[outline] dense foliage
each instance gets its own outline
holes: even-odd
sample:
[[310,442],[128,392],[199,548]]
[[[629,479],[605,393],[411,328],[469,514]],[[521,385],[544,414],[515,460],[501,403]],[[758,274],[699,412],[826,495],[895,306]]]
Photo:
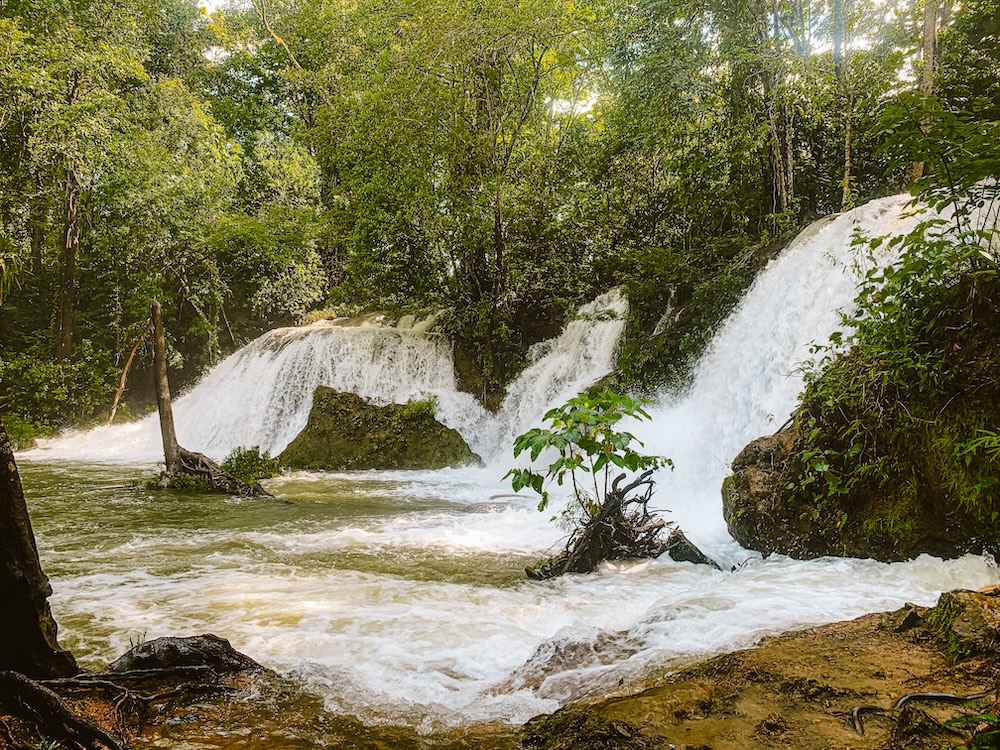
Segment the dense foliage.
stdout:
[[933,153],[937,170],[915,182],[915,210],[931,209],[911,232],[890,238],[858,238],[876,253],[892,252],[898,260],[869,272],[859,290],[857,311],[844,318],[845,331],[823,348],[803,399],[805,428],[793,474],[786,489],[819,514],[840,513],[837,529],[860,522],[862,515],[851,510],[877,497],[882,511],[869,514],[860,533],[876,539],[889,535],[902,543],[916,534],[930,507],[953,528],[969,519],[981,529],[968,534],[993,546],[1000,512],[1000,422],[997,418],[1000,392],[996,374],[1000,369],[1000,269],[996,250],[1000,244],[1000,148],[1000,122],[985,120],[979,111],[957,110],[932,97],[916,100],[905,97],[883,117],[890,157],[907,164],[920,154]]
[[[104,416],[120,368],[143,328],[150,296],[164,303],[176,382],[184,382],[259,331],[325,307],[444,308],[464,384],[490,404],[518,370],[528,345],[555,332],[572,306],[613,285],[623,286],[632,302],[620,382],[631,389],[679,383],[713,327],[792,229],[811,218],[896,190],[912,171],[884,145],[899,140],[881,124],[885,111],[901,107],[971,112],[969,123],[996,119],[997,54],[995,0],[976,0],[952,11],[931,0],[781,0],[746,3],[712,0],[461,1],[254,0],[206,13],[192,0],[9,0],[0,10],[0,411],[36,426],[57,427]],[[950,158],[921,125],[914,159],[934,175]],[[140,355],[126,397],[141,407],[151,396]]]

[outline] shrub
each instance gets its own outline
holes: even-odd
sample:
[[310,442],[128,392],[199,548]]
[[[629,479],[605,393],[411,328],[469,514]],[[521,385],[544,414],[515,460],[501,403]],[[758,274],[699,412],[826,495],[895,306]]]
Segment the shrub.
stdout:
[[271,457],[268,451],[261,452],[259,446],[247,447],[237,447],[232,450],[223,462],[221,466],[223,470],[232,476],[250,484],[281,474],[278,459]]

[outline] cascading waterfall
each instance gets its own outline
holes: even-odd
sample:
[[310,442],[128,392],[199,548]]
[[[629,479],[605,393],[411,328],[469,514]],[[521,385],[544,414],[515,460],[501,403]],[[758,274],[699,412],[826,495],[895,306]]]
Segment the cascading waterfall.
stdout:
[[[175,401],[174,411],[179,443],[186,447],[221,459],[235,446],[259,446],[276,455],[305,427],[314,389],[320,385],[355,393],[377,403],[404,403],[411,398],[433,396],[438,402],[437,416],[443,423],[460,431],[475,451],[488,460],[507,453],[514,435],[531,425],[544,411],[612,370],[615,351],[628,306],[618,291],[611,291],[581,307],[560,336],[536,349],[534,360],[513,384],[498,414],[490,414],[470,395],[458,391],[450,349],[442,337],[419,329],[369,325],[320,324],[271,330],[218,364],[187,394]],[[156,460],[163,453],[156,414],[135,423],[105,427],[44,442],[34,456],[80,460]]]
[[673,511],[672,517],[703,545],[723,547],[730,543],[721,514],[720,486],[734,457],[750,441],[778,429],[793,411],[803,382],[797,368],[808,359],[811,343],[824,343],[840,323],[840,309],[851,303],[866,260],[858,257],[851,242],[856,231],[873,237],[908,231],[918,220],[906,211],[909,196],[895,196],[871,202],[855,210],[817,222],[803,233],[762,273],[712,341],[696,369],[690,388],[651,411],[652,421],[635,427],[649,449],[675,460],[676,470],[660,474],[658,498]]
[[[763,272],[712,342],[686,392],[666,397],[652,410],[653,420],[633,428],[649,450],[675,459],[676,471],[661,473],[656,497],[699,545],[725,563],[752,559],[732,572],[662,559],[609,564],[596,573],[540,583],[525,580],[521,568],[561,543],[562,531],[527,498],[499,496],[512,436],[539,421],[546,410],[610,371],[627,305],[614,291],[582,308],[557,339],[538,348],[495,416],[457,389],[450,352],[442,339],[413,330],[332,325],[272,331],[222,362],[175,405],[181,443],[220,457],[237,444],[280,450],[305,423],[311,393],[319,383],[387,402],[432,393],[442,421],[458,429],[491,466],[427,472],[292,473],[270,481],[269,489],[294,501],[292,505],[185,493],[148,493],[134,486],[135,467],[108,465],[108,459],[157,459],[160,449],[156,417],[46,442],[23,466],[42,558],[56,591],[51,601],[64,641],[88,667],[98,668],[136,638],[216,632],[266,665],[280,670],[322,697],[327,708],[377,723],[410,723],[425,731],[477,721],[523,721],[572,698],[609,692],[645,673],[750,644],[763,635],[901,606],[906,601],[931,605],[942,590],[1000,582],[1000,570],[982,557],[884,564],[869,560],[754,558],[730,541],[720,511],[719,487],[733,457],[748,441],[778,428],[794,407],[801,380],[794,372],[812,341],[824,341],[839,322],[837,307],[851,303],[857,277],[850,245],[855,227],[872,235],[903,231],[914,221],[904,216],[905,196],[880,200],[811,227]],[[52,458],[100,460],[100,465],[46,461]]]

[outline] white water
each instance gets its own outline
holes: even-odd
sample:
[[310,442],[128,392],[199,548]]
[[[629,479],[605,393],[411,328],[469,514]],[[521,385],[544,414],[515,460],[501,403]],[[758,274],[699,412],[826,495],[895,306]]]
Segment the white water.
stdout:
[[679,524],[707,548],[724,558],[731,543],[722,521],[720,488],[733,458],[751,440],[777,430],[792,413],[803,384],[797,367],[809,358],[811,343],[826,343],[830,334],[841,326],[839,310],[852,302],[864,264],[850,244],[856,229],[871,237],[909,231],[918,220],[906,211],[907,195],[877,200],[835,218],[822,220],[805,231],[761,274],[711,344],[699,364],[689,390],[651,411],[653,421],[636,427],[635,433],[652,449],[675,460],[676,470],[660,474],[659,501],[670,508]]
[[[416,329],[400,329],[375,325],[345,326],[328,324],[271,330],[232,355],[211,370],[190,392],[175,401],[174,412],[179,444],[220,459],[236,446],[259,446],[276,456],[305,427],[314,389],[321,385],[352,392],[379,403],[399,403],[429,395],[438,400],[437,416],[443,423],[460,431],[474,451],[488,459],[506,451],[514,436],[533,424],[548,407],[560,402],[611,371],[628,304],[614,290],[583,306],[558,338],[536,351],[537,357],[513,383],[498,415],[485,411],[472,396],[458,391],[450,349],[442,337]],[[156,460],[163,452],[156,414],[134,423],[104,427],[44,442],[29,457],[77,460]]]
[[[521,376],[499,415],[492,418],[455,390],[446,351],[439,342],[403,332],[274,331],[274,347],[257,342],[225,362],[178,404],[178,420],[199,421],[181,441],[217,454],[234,444],[284,445],[295,426],[266,443],[267,432],[251,432],[269,413],[304,415],[306,395],[321,376],[384,401],[426,391],[438,395],[440,414],[494,463],[488,469],[406,473],[296,474],[271,482],[271,490],[297,500],[293,506],[211,499],[159,499],[119,487],[127,468],[53,464],[44,469],[92,491],[88,497],[67,499],[57,485],[34,509],[42,554],[56,589],[53,606],[69,645],[95,662],[126,649],[130,637],[217,631],[258,660],[295,676],[324,696],[328,707],[374,722],[408,722],[425,728],[492,719],[520,721],[576,696],[614,691],[648,670],[751,644],[763,635],[915,603],[931,604],[941,590],[1000,582],[997,566],[977,556],[946,562],[927,557],[896,565],[836,558],[802,562],[776,557],[763,561],[738,548],[725,533],[718,492],[729,461],[747,441],[778,428],[792,410],[800,383],[793,372],[812,340],[823,340],[838,324],[837,307],[851,302],[854,284],[848,244],[855,223],[874,235],[905,228],[900,197],[875,202],[813,229],[766,270],[716,337],[687,392],[653,410],[654,421],[637,427],[650,449],[673,457],[679,468],[662,477],[658,495],[697,542],[725,562],[750,561],[731,573],[664,559],[607,566],[596,574],[540,583],[524,581],[517,568],[558,542],[561,534],[527,499],[488,499],[504,489],[501,479],[510,436],[610,368],[622,321],[576,320]],[[142,423],[55,441],[31,458],[140,457],[159,453]],[[92,503],[95,521],[65,524],[73,503]],[[242,373],[233,403],[218,384],[223,372]],[[341,352],[334,365],[320,364],[307,351]],[[588,307],[623,309],[624,302],[612,295]],[[369,362],[373,372],[353,372],[346,362]],[[299,373],[285,377],[280,363],[298,362]],[[234,417],[252,408],[259,418],[237,423]],[[562,661],[545,657],[567,651],[575,655]]]

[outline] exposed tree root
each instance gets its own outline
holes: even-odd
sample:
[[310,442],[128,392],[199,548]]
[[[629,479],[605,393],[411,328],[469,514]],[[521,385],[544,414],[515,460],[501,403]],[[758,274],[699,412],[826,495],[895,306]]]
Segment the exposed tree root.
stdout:
[[161,477],[160,484],[165,487],[169,486],[171,478],[178,473],[185,473],[205,480],[215,491],[225,494],[260,497],[274,497],[257,482],[249,484],[227,473],[211,459],[203,454],[191,451],[178,446],[180,457],[180,464],[179,471],[172,474],[165,472]]
[[63,743],[69,743],[73,746],[95,750],[102,748],[109,750],[129,750],[129,744],[111,735],[92,721],[78,714],[52,689],[17,672],[1,671],[0,676],[0,704],[12,715],[20,717],[35,724],[47,735]]
[[[716,564],[698,550],[672,523],[655,516],[648,508],[654,484],[651,470],[644,473],[623,487],[619,487],[627,474],[621,474],[615,479],[598,513],[574,533],[560,556],[538,566],[525,569],[527,576],[535,580],[544,580],[568,573],[591,573],[602,561],[638,558],[655,558],[665,553],[679,552],[675,559]],[[674,529],[665,541],[661,535],[666,529]]]

